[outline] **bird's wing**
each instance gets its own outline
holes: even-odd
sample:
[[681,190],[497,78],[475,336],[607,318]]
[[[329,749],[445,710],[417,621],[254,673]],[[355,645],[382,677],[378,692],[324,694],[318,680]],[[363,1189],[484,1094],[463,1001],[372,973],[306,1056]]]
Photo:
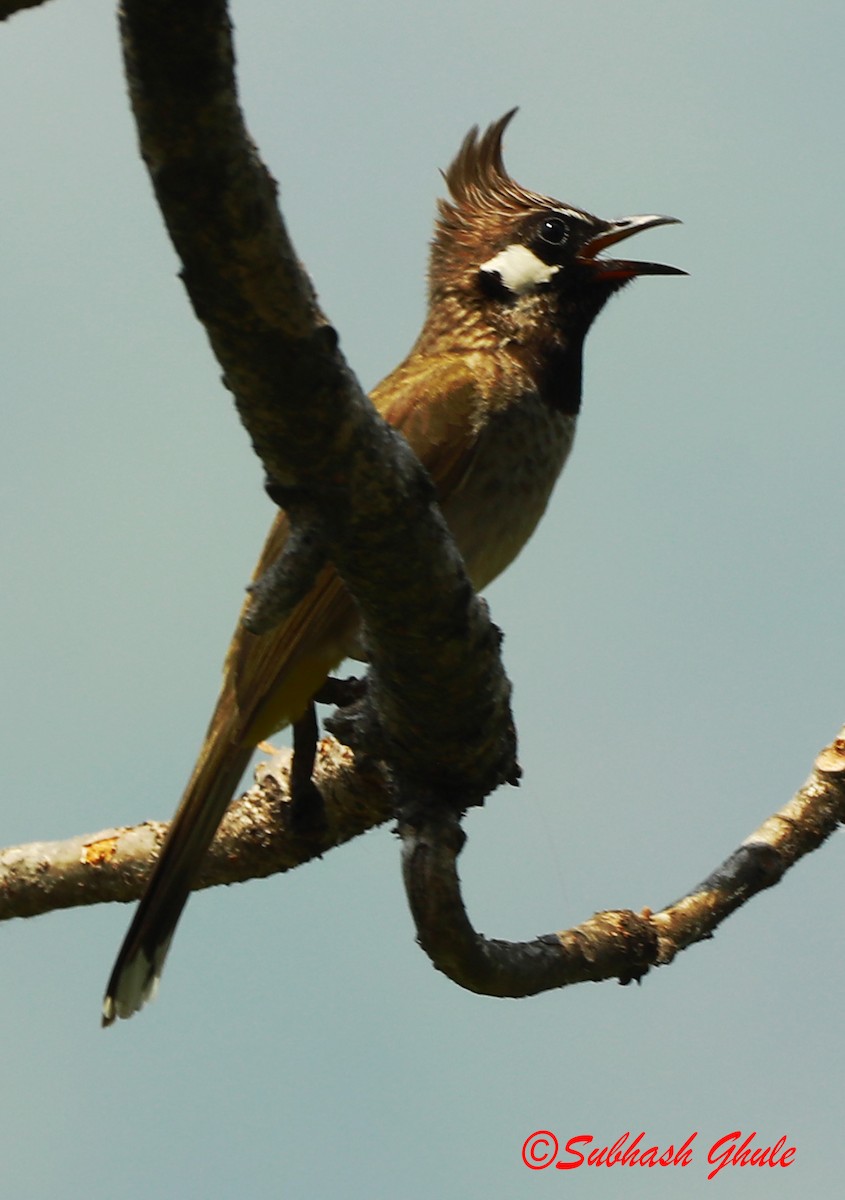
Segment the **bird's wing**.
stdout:
[[[276,628],[263,635],[250,634],[239,622],[227,655],[221,703],[234,703],[241,737],[254,744],[300,717],[314,693],[333,669],[346,657],[348,643],[354,634],[357,617],[352,599],[332,566],[327,564],[321,571],[313,588]],[[275,519],[253,577],[258,578],[279,556],[287,539],[289,526],[286,516],[281,512]]]
[[[322,682],[347,654],[358,622],[354,603],[333,567],[324,567],[313,589],[275,630],[256,636],[238,626],[227,657],[223,693],[215,717],[231,731],[233,719],[240,737],[258,741],[299,717]],[[471,465],[477,438],[474,421],[479,398],[477,380],[462,358],[446,355],[407,361],[372,392],[373,402],[388,422],[402,432],[430,474],[440,499],[453,493]],[[254,579],[265,572],[281,553],[290,531],[286,516],[281,513],[275,519],[257,564]]]
[[469,366],[464,356],[443,354],[408,360],[372,391],[371,399],[388,423],[401,431],[431,477],[439,500],[445,499],[457,490],[472,464],[478,439],[477,421],[481,398],[478,378]]

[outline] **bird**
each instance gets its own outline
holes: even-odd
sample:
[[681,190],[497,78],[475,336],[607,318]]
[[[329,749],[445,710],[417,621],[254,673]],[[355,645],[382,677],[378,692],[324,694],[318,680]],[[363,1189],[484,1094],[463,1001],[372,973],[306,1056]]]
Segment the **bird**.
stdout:
[[[473,126],[443,176],[449,196],[440,199],[429,261],[427,310],[422,330],[405,360],[371,392],[371,401],[382,417],[405,437],[427,471],[474,588],[481,591],[513,561],[536,528],[571,449],[581,402],[583,345],[588,330],[610,297],[638,276],[686,274],[673,266],[608,257],[605,252],[640,231],[677,222],[675,218],[653,214],[608,220],[520,186],[506,173],[502,137],[517,109],[513,109],[483,131]],[[352,598],[331,564],[326,564],[306,597],[269,633],[253,634],[240,621],[226,655],[221,690],[197,761],[116,960],[102,1005],[102,1025],[133,1015],[155,994],[173,934],[207,851],[256,746],[282,728],[308,720],[315,696],[335,668],[359,646],[359,621]],[[287,516],[281,510],[274,520],[254,573],[257,579],[278,559],[290,532]]]

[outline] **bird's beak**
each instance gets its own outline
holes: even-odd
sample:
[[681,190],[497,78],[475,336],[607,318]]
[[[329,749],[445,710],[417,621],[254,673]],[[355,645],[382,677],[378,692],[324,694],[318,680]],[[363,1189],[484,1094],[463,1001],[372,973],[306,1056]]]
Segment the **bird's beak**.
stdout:
[[587,242],[581,249],[578,255],[580,261],[592,267],[599,279],[625,279],[640,275],[687,275],[684,271],[669,265],[647,262],[639,262],[597,257],[602,250],[641,231],[662,225],[680,223],[676,218],[658,215],[639,215],[616,220],[608,224],[605,229]]

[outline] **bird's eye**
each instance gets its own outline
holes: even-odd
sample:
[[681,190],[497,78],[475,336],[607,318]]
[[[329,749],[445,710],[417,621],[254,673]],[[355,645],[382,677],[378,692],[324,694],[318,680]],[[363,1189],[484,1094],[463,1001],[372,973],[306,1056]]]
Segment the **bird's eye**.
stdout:
[[563,218],[554,216],[543,219],[539,229],[539,235],[541,240],[549,244],[559,246],[564,244],[568,237],[569,232],[567,224]]

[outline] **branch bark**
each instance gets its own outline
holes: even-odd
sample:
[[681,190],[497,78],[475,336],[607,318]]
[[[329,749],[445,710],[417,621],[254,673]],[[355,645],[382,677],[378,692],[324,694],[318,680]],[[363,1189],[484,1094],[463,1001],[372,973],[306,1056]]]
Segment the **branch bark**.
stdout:
[[[276,186],[249,139],[237,101],[231,31],[225,0],[125,0],[120,14],[126,69],[141,147],[171,239],[183,265],[182,278],[258,454],[296,529],[304,526],[309,535],[292,541],[307,546],[308,570],[315,564],[314,535],[325,538],[325,550],[357,601],[365,623],[370,664],[368,699],[355,726],[358,745],[388,762],[396,781],[412,780],[461,808],[480,801],[496,786],[517,776],[508,683],[498,654],[499,637],[469,585],[462,562],[434,500],[430,481],[404,440],[379,417],[353,377],[292,248],[276,203]],[[273,607],[262,594],[263,611]]]
[[[231,805],[210,850],[196,889],[260,878],[295,868],[390,818],[393,800],[382,771],[374,764],[357,764],[351,750],[326,737],[319,744],[314,776],[325,800],[327,828],[317,836],[301,837],[288,826],[290,752],[281,752],[256,768],[256,784]],[[34,916],[58,909],[107,902],[137,900],[143,891],[167,831],[167,823],[149,821],[133,827],[114,828],[61,841],[32,843],[0,851],[0,920]]]
[[[520,943],[489,939],[474,930],[463,905],[456,861],[465,840],[457,814],[446,806],[400,819],[405,881],[419,941],[437,969],[468,991],[502,997],[521,997],[582,982],[615,978],[624,983],[641,979],[651,967],[669,965],[680,951],[709,937],[726,918],[764,889],[775,885],[800,858],[818,848],[845,820],[845,728],[818,756],[808,781],[785,806],[771,816],[696,888],[658,912],[624,910],[601,912],[577,926]],[[285,817],[290,756],[283,753],[257,770],[257,784],[232,806],[214,842],[197,889],[261,877],[291,869],[391,817],[391,791],[377,767],[356,765],[349,750],[326,738],[320,745],[315,777],[325,797],[329,828],[319,840],[298,838],[288,830]],[[167,825],[151,823],[53,843],[36,843],[0,852],[0,919],[36,915],[55,909],[115,900],[130,901],[140,896]]]
[[778,883],[787,870],[803,856],[818,848],[845,820],[845,726],[835,740],[819,754],[807,782],[785,806],[771,816],[698,886],[659,912],[603,911],[577,927],[539,937],[529,942],[508,942],[484,937],[473,929],[463,905],[456,863],[465,838],[454,815],[443,809],[413,814],[400,821],[405,882],[420,943],[437,969],[468,990],[488,995],[522,997],[580,982],[616,978],[624,984],[641,978],[653,966],[668,965],[681,950],[709,937],[724,920],[759,892]]

